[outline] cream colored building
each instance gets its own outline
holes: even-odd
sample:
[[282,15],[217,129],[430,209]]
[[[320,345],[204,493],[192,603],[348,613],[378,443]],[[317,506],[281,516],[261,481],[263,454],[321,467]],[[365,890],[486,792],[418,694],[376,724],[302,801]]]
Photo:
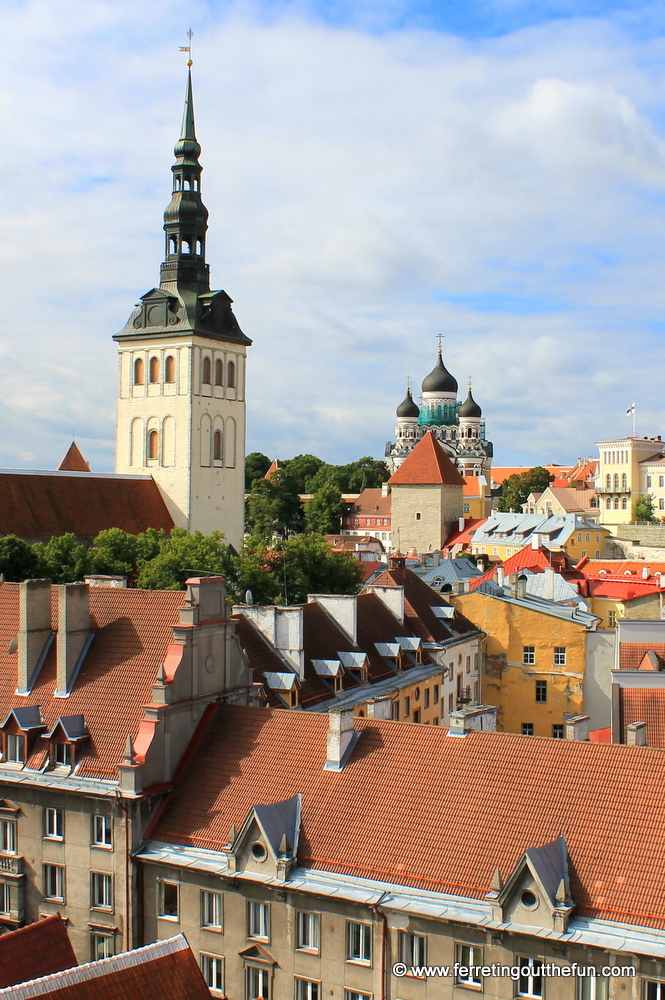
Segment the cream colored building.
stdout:
[[116,443],[116,473],[152,476],[159,486],[176,525],[207,534],[219,528],[236,548],[242,542],[244,523],[245,387],[246,348],[251,342],[238,327],[227,292],[210,290],[209,269],[204,257],[208,213],[200,198],[200,149],[195,134],[190,75],[188,82],[181,136],[175,148],[172,199],[163,217],[166,242],[160,285],[142,296],[123,330],[114,336],[119,348],[119,380]]
[[[635,504],[641,495],[652,492],[648,477],[655,475],[645,470],[645,460],[650,459],[657,461],[665,455],[665,444],[658,436],[653,438],[626,438],[598,443],[599,453],[599,468],[597,486],[600,502],[600,523],[611,529],[615,526],[631,523]],[[665,502],[665,479],[661,493]]]

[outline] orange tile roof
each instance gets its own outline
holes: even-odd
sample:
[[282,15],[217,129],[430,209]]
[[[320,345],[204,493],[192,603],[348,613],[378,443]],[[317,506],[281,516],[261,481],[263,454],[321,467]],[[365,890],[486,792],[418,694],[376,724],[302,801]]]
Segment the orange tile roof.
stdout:
[[0,533],[17,535],[27,539],[45,539],[70,532],[80,537],[93,538],[104,529],[116,527],[135,534],[151,528],[171,530],[174,524],[156,482],[150,477],[103,476],[88,472],[33,472],[12,470],[0,472],[0,490],[2,497],[0,508]]
[[622,602],[659,593],[663,590],[659,583],[635,577],[596,577],[586,576],[585,596],[596,598],[604,598]]
[[575,489],[568,486],[567,481],[563,481],[562,486],[556,481],[548,487],[549,493],[557,500],[566,512],[573,512],[583,510],[598,509],[592,505],[591,500],[597,498],[596,490],[586,489]]
[[[183,605],[184,593],[176,591],[153,591],[90,587],[91,628],[94,637],[69,698],[56,698],[56,641],[52,645],[29,697],[16,696],[17,676],[17,653],[8,653],[9,646],[19,631],[19,584],[3,583],[0,587],[0,723],[12,708],[39,705],[48,733],[62,716],[84,714],[90,738],[83,743],[77,771],[77,776],[116,779],[116,764],[121,762],[127,735],[135,736],[143,716],[143,706],[152,702],[152,687],[172,636],[170,626],[178,622],[178,608]],[[57,629],[57,589],[52,587],[52,629]],[[38,767],[43,742],[38,739],[34,755],[27,763]]]
[[[517,467],[492,467],[491,472],[491,478],[494,483],[498,485],[503,483],[506,479],[514,475],[520,475],[531,470],[537,466],[521,466]],[[551,463],[543,466],[552,476],[561,477],[567,476],[571,467],[558,465],[554,463]]]
[[90,468],[79,449],[75,441],[73,441],[66,454],[58,466],[58,471],[86,472],[90,472]]
[[625,743],[626,735],[626,727],[635,722],[647,722],[646,738],[648,746],[653,747],[665,748],[665,689],[620,688],[620,740]]
[[474,476],[464,476],[464,486],[463,495],[466,497],[483,497],[490,492],[489,485],[482,483],[480,477]]
[[439,484],[464,486],[464,480],[430,431],[424,435],[390,479],[388,484],[392,486],[422,484]]
[[646,653],[653,652],[657,654],[660,658],[665,659],[665,643],[631,643],[621,642],[619,650],[619,665],[620,669],[633,670],[638,670]]
[[0,989],[77,966],[77,960],[68,936],[65,924],[58,913],[0,936]]
[[381,488],[367,488],[361,493],[353,503],[349,511],[353,516],[383,517],[390,518],[391,512],[391,498],[390,493],[384,496]]
[[466,518],[463,529],[454,528],[444,543],[444,547],[447,549],[455,545],[470,544],[472,540],[473,533],[483,524],[486,522],[487,518]]
[[[219,851],[226,845],[231,824],[240,828],[254,804],[284,800],[302,792],[302,824],[298,860],[302,866],[480,899],[488,892],[496,867],[507,877],[527,848],[547,843],[563,833],[571,858],[571,891],[580,915],[665,929],[665,869],[653,862],[665,852],[661,802],[665,778],[665,753],[655,749],[528,737],[513,734],[472,731],[463,738],[448,738],[447,729],[379,720],[355,719],[361,737],[341,773],[324,771],[328,715],[221,706],[154,831],[155,840]],[[441,803],[455,802],[454,836],[442,836]]]
[[623,560],[619,559],[611,560],[591,559],[587,558],[584,562],[580,562],[577,567],[584,576],[597,576],[604,574],[614,577],[625,577],[628,581],[632,577],[643,579],[642,574],[645,566],[651,571],[646,579],[654,582],[655,573],[665,574],[665,562],[659,562],[648,560]]

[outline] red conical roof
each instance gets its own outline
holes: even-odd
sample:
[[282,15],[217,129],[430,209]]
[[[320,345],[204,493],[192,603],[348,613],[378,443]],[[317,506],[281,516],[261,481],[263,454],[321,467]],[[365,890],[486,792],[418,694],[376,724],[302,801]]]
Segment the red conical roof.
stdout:
[[389,485],[439,484],[464,486],[464,480],[435,438],[430,430],[420,440],[412,451],[389,480]]
[[80,451],[76,443],[73,441],[66,454],[57,468],[57,471],[84,472],[91,472],[89,465],[85,460]]

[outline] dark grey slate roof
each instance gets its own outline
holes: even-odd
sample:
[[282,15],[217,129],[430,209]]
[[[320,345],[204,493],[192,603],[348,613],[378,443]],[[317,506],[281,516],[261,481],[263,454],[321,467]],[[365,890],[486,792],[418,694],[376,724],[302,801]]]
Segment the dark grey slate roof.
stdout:
[[553,905],[554,905],[558,888],[563,879],[567,897],[569,896],[568,863],[566,842],[564,836],[559,836],[553,841],[541,847],[528,849],[525,853],[536,872]]
[[291,855],[296,857],[300,828],[301,806],[302,795],[298,794],[292,798],[271,804],[254,806],[254,813],[265,833],[275,853],[279,855],[282,839],[286,834]]

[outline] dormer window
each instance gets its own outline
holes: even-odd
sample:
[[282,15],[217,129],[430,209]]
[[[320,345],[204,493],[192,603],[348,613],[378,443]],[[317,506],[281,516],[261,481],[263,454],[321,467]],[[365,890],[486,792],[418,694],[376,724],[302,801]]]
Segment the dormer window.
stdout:
[[65,743],[54,743],[51,758],[52,762],[56,765],[67,766],[71,766],[72,760],[72,745]]
[[4,755],[7,762],[20,763],[25,763],[25,736],[21,734],[15,734],[7,733],[5,737]]

